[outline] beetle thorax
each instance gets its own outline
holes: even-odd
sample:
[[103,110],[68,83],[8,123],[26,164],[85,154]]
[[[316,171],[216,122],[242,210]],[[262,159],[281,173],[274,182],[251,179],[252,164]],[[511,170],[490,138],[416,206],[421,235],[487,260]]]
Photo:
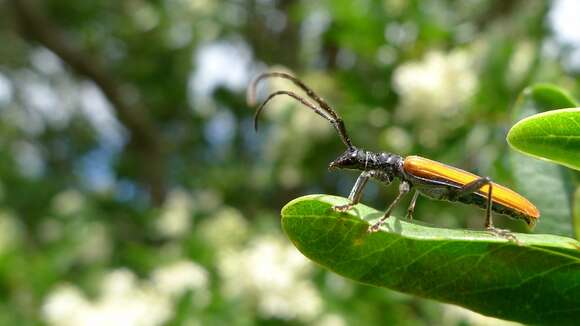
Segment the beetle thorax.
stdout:
[[399,155],[382,152],[378,153],[364,150],[352,147],[348,149],[344,152],[332,162],[330,164],[329,169],[346,169],[364,171],[368,171],[372,177],[384,181],[390,181],[397,175],[403,160]]

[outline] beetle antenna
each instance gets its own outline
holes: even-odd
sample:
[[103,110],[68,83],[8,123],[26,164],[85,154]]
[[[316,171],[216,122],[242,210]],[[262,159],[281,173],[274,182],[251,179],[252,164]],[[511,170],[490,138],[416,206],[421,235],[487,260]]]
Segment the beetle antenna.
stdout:
[[258,119],[259,115],[269,101],[276,96],[281,95],[286,95],[292,97],[330,122],[337,131],[343,143],[349,148],[353,148],[353,146],[345,128],[344,123],[336,111],[335,111],[320,97],[311,89],[298,79],[289,74],[280,72],[271,72],[269,73],[264,73],[257,76],[250,85],[247,92],[247,97],[248,105],[253,106],[256,102],[256,87],[259,81],[266,78],[273,77],[279,77],[287,79],[291,81],[300,88],[313,100],[321,107],[318,107],[302,97],[291,91],[278,91],[271,93],[268,97],[259,107],[256,112],[254,119],[254,124],[256,131],[258,128]]

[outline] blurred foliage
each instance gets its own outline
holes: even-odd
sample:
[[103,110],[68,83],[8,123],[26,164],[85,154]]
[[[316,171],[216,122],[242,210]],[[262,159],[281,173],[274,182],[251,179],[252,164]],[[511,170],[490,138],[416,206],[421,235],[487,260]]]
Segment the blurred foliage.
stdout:
[[[508,161],[505,135],[511,123],[509,111],[521,89],[534,82],[551,82],[579,96],[578,69],[565,60],[572,49],[558,40],[549,24],[550,1],[438,1],[156,0],[111,1],[0,0],[0,231],[0,324],[113,324],[187,324],[376,324],[482,323],[481,319],[458,308],[352,283],[314,266],[293,249],[279,230],[279,210],[288,200],[308,193],[348,194],[356,176],[347,172],[329,173],[325,166],[344,148],[325,121],[290,101],[276,100],[266,112],[259,135],[252,131],[252,109],[245,104],[245,87],[254,75],[269,68],[293,72],[328,100],[343,117],[355,144],[363,148],[426,156],[513,185],[513,172]],[[481,229],[483,213],[472,207],[421,200],[414,217],[432,225]],[[386,188],[372,183],[365,193],[364,202],[378,209],[393,199],[396,186]],[[259,92],[290,87],[285,82],[270,80]],[[524,231],[523,225],[497,217],[498,226]]]

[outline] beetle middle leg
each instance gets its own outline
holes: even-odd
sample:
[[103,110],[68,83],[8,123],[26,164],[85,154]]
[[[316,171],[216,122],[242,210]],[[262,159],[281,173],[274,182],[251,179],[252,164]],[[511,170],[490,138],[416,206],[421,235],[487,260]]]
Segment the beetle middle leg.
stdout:
[[345,212],[352,208],[355,205],[359,203],[362,196],[363,190],[367,183],[371,175],[371,173],[367,171],[363,171],[359,176],[356,181],[353,187],[349,196],[349,204],[333,206],[333,210],[341,212]]
[[405,181],[402,181],[399,186],[399,193],[397,197],[395,199],[389,206],[380,220],[373,225],[368,228],[368,232],[370,233],[375,232],[379,230],[381,225],[386,221],[386,219],[390,217],[392,211],[396,206],[402,198],[403,196],[409,192],[411,187],[409,183]]
[[417,199],[419,195],[419,192],[417,191],[416,190],[412,198],[407,211],[407,219],[409,220],[413,220],[413,215]]
[[517,239],[514,234],[507,230],[494,227],[492,217],[492,202],[493,184],[489,177],[482,177],[468,183],[458,190],[452,195],[450,199],[454,199],[468,195],[478,191],[482,186],[488,185],[488,189],[487,200],[485,226],[486,230],[496,235],[507,239],[513,241],[517,242]]

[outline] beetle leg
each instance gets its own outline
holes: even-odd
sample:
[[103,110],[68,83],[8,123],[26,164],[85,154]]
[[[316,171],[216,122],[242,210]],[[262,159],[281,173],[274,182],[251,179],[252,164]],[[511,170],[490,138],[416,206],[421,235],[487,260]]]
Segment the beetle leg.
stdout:
[[395,199],[389,206],[381,219],[373,225],[368,228],[368,232],[371,233],[375,232],[379,230],[381,225],[382,225],[391,214],[391,213],[394,208],[402,198],[403,196],[409,192],[411,187],[409,183],[403,180],[400,184],[399,189],[399,193],[397,197]]
[[349,196],[349,204],[343,205],[338,205],[331,207],[336,211],[342,212],[346,212],[359,202],[362,195],[363,190],[367,183],[372,173],[367,171],[363,171],[359,176],[356,181],[353,187]]
[[413,215],[417,198],[418,198],[419,192],[417,191],[416,190],[411,200],[410,204],[408,208],[407,215],[407,219],[411,220],[413,219]]
[[488,190],[487,199],[486,213],[485,226],[486,230],[500,237],[506,238],[508,240],[518,242],[518,241],[514,234],[507,230],[494,227],[492,217],[492,200],[493,184],[489,177],[482,177],[471,182],[465,185],[454,194],[453,199],[465,196],[475,192],[485,185],[489,186]]

